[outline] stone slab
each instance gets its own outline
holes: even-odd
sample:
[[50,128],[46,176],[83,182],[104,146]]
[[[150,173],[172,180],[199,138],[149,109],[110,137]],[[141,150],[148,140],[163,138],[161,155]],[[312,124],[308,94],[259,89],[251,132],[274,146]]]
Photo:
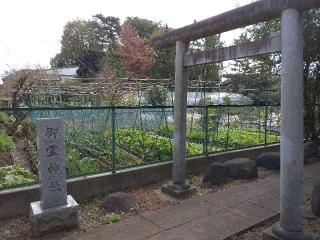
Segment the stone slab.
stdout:
[[37,135],[38,157],[40,164],[39,168],[41,189],[40,191],[42,208],[50,208],[67,204],[67,195],[66,172],[66,166],[64,154],[64,135],[63,118],[51,118],[49,119],[37,119]]
[[[193,233],[194,239],[203,239],[198,237],[203,235],[205,239],[210,239],[205,237],[212,235],[211,239],[220,239],[224,239],[237,233],[247,227],[247,219],[232,212],[226,209],[220,208],[220,211],[198,219],[180,226],[178,227],[185,232],[189,232]],[[213,237],[217,237],[218,234],[219,238],[213,238]]]
[[154,223],[161,228],[165,230],[170,228],[175,227],[190,221],[206,216],[211,213],[218,211],[219,206],[210,206],[208,203],[199,201],[198,199],[192,199],[185,201],[180,204],[173,205],[153,212],[144,213],[143,216],[150,221]]
[[214,193],[210,193],[203,197],[203,200],[211,204],[218,205],[225,207],[230,207],[236,205],[240,203],[264,194],[268,192],[270,190],[268,189],[267,189],[263,186],[254,184],[254,182],[246,184],[245,184],[238,186],[234,186],[230,188]]
[[31,203],[30,205],[31,209],[30,215],[31,231],[31,235],[37,237],[49,233],[57,231],[71,228],[75,227],[79,225],[79,213],[78,206],[77,202],[73,199],[71,195],[67,195],[67,204],[62,206],[55,207],[46,209],[43,209],[40,201]]
[[265,194],[256,198],[253,198],[249,200],[248,201],[260,207],[276,212],[280,212],[280,193],[276,191],[277,192],[273,192]]
[[276,216],[280,214],[278,212],[272,211],[249,202],[244,202],[242,203],[241,203],[236,206],[230,208],[229,211],[232,213],[244,218],[245,219],[247,219],[246,223],[254,225],[261,222]]
[[[246,200],[247,199],[245,195],[246,194],[244,194],[237,192],[237,193],[229,191],[220,191],[222,192],[210,193],[209,193],[203,197],[202,196],[202,201],[204,201],[210,204],[214,205],[218,205],[222,207],[228,207],[233,206],[237,204]],[[225,193],[231,193],[226,195],[228,195],[228,198],[225,197]]]
[[117,223],[108,225],[103,227],[98,230],[100,231],[95,230],[86,234],[82,235],[77,239],[86,240],[102,239],[115,240],[133,240],[144,239],[157,233],[160,232],[160,228],[143,217],[139,216],[133,218],[127,219]]
[[185,226],[185,225],[167,230],[159,233],[155,235],[148,238],[146,239],[151,240],[196,240],[194,239],[201,240],[220,240],[225,238],[225,234],[219,232],[211,226],[202,224],[198,225],[194,224],[195,225],[189,225]]
[[257,179],[256,181],[252,182],[250,187],[257,189],[261,190],[259,191],[264,191],[264,193],[267,193],[276,191],[280,191],[280,178],[279,174],[277,174],[261,179]]

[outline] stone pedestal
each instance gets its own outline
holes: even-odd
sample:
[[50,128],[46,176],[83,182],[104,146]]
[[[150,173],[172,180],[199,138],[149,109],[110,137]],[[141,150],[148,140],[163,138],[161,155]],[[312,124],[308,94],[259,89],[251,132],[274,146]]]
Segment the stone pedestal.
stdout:
[[38,237],[45,234],[57,231],[71,228],[75,227],[79,225],[79,214],[78,205],[71,195],[67,195],[67,204],[55,207],[44,209],[42,207],[41,201],[30,203],[31,210],[30,214],[31,232],[32,237]]
[[170,182],[169,184],[162,186],[162,187],[161,191],[175,198],[181,199],[186,198],[190,196],[195,194],[197,191],[196,187],[193,186],[186,182],[185,184],[181,185]]
[[276,224],[272,227],[268,229],[263,232],[262,240],[317,240],[319,236],[316,235],[305,230],[304,230],[300,232],[294,232],[290,231],[290,232],[282,228],[278,222],[277,224]]

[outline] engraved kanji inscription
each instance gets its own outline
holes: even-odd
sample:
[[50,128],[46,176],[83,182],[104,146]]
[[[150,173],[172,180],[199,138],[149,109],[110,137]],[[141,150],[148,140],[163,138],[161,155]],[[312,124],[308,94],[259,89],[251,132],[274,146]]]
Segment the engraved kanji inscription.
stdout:
[[58,147],[55,145],[52,145],[48,146],[46,150],[47,152],[47,156],[49,157],[53,156],[58,155],[56,152],[56,151]]
[[60,185],[59,182],[55,181],[51,182],[50,183],[49,188],[50,192],[61,192],[62,190]]
[[56,128],[47,128],[46,131],[45,135],[47,138],[48,139],[56,139],[56,137],[58,133],[58,129]]
[[60,165],[55,162],[54,163],[50,163],[49,167],[48,168],[48,173],[51,174],[58,174],[58,173],[60,169]]

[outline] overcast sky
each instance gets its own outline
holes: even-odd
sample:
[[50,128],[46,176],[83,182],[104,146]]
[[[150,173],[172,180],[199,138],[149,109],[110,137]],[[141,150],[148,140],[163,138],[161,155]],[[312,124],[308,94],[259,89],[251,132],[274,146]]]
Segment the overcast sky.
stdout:
[[[26,66],[40,65],[44,67],[49,67],[50,58],[60,51],[60,43],[63,27],[67,22],[76,19],[88,19],[97,13],[101,13],[106,16],[115,16],[120,18],[121,22],[128,16],[136,16],[166,23],[171,27],[176,28],[192,23],[195,20],[199,21],[204,19],[246,4],[252,2],[252,0],[203,0],[196,1],[186,0],[161,0],[157,1],[149,0],[71,0],[5,0],[1,2],[0,15],[0,77],[7,70],[14,68],[22,68]],[[237,36],[237,32],[231,32],[223,36],[223,40],[229,43]]]

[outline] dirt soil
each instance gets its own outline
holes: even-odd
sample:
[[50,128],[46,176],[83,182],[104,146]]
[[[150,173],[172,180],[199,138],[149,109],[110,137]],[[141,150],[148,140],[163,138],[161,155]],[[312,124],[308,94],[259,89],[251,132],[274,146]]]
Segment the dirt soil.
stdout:
[[[108,213],[100,207],[103,196],[98,196],[98,197],[79,203],[80,217],[80,228],[75,229],[54,234],[47,235],[37,239],[46,240],[72,238],[73,235],[81,234],[81,232],[85,232],[101,226],[105,224],[109,224]],[[162,183],[157,183],[141,188],[124,190],[133,196],[138,200],[139,204],[137,209],[133,209],[128,212],[119,214],[120,220],[123,220],[135,216],[144,212],[159,209],[172,203],[159,197],[154,190],[159,189]],[[29,221],[27,216],[23,216],[7,220],[0,221],[0,240],[15,240],[32,239],[28,236],[29,226]]]

